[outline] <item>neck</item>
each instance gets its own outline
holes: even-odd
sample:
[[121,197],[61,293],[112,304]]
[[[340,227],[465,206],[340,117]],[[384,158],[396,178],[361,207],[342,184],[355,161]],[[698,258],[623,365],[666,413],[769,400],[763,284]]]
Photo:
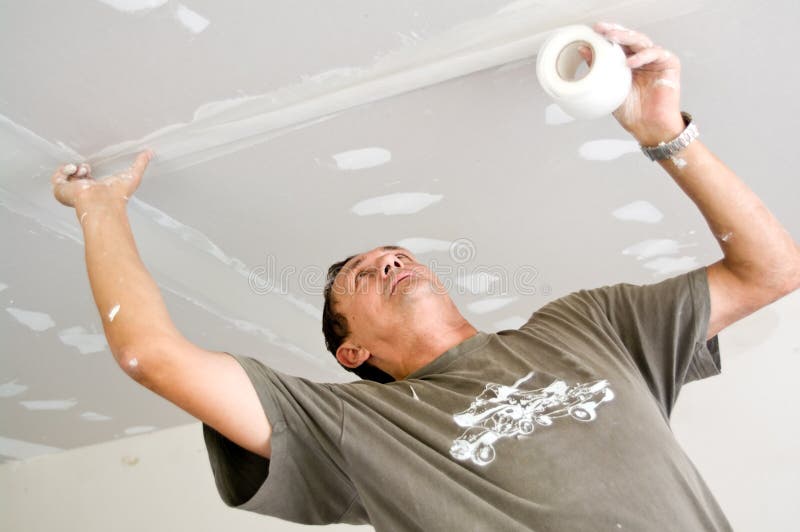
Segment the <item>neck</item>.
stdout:
[[478,330],[457,312],[446,319],[440,315],[440,319],[412,320],[412,327],[408,328],[400,338],[395,338],[391,346],[391,360],[376,355],[375,365],[392,376],[396,380],[401,380],[428,364],[450,349],[477,334]]

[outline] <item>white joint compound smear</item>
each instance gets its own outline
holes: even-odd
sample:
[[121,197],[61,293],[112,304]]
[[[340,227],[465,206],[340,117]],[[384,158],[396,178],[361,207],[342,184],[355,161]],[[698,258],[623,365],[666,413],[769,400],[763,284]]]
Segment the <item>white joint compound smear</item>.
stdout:
[[0,293],[8,288],[8,285],[4,283],[0,283]]
[[86,421],[95,422],[108,421],[112,419],[110,416],[103,415],[95,412],[87,411],[80,414],[80,418]]
[[648,239],[629,246],[622,250],[622,255],[631,255],[635,256],[637,260],[640,260],[660,255],[677,254],[681,248],[694,245],[695,244],[685,244],[681,245],[678,241],[670,239]]
[[347,151],[333,155],[337,165],[340,170],[357,170],[367,168],[376,167],[385,164],[391,160],[391,152],[383,148],[374,147],[360,149]]
[[77,326],[59,331],[58,336],[63,344],[75,347],[79,350],[81,354],[87,354],[101,352],[105,350],[107,346],[106,337],[102,334],[98,334],[90,333],[81,326]]
[[602,161],[607,161],[614,160],[628,153],[636,153],[641,151],[639,144],[634,140],[601,139],[583,143],[579,149],[579,153],[580,157],[587,160]]
[[21,394],[27,390],[29,386],[18,384],[17,385],[15,380],[0,385],[0,398],[10,397]]
[[194,34],[198,34],[206,29],[210,22],[209,20],[182,4],[180,4],[175,11],[175,16],[182,25]]
[[108,315],[109,322],[110,320],[112,323],[117,314],[120,309],[120,305],[116,304],[110,311]]
[[33,330],[38,332],[43,331],[55,326],[55,323],[48,314],[34,311],[30,311],[12,307],[7,307],[6,311],[14,317],[17,321]]
[[663,218],[663,214],[653,205],[647,201],[643,200],[637,200],[612,211],[612,215],[618,219],[625,221],[636,221],[646,223],[657,223]]
[[669,88],[676,89],[678,88],[678,83],[672,80],[662,78],[658,78],[654,83],[655,86],[664,86]]
[[549,125],[558,125],[573,122],[576,120],[569,115],[556,103],[550,103],[545,109],[545,123]]
[[351,212],[360,216],[380,214],[387,215],[401,215],[414,214],[431,205],[440,201],[444,197],[441,195],[436,195],[425,193],[396,193],[367,199],[359,202],[351,208]]
[[[316,81],[305,79],[300,83],[280,88],[258,96],[207,104],[200,108],[191,122],[167,126],[140,138],[110,146],[88,157],[99,174],[109,174],[127,167],[133,155],[148,147],[158,153],[158,164],[154,166],[151,176],[189,166],[240,150],[282,134],[289,128],[299,128],[328,118],[345,110],[483,70],[535,56],[549,31],[571,23],[589,13],[597,20],[623,19],[641,25],[690,13],[700,8],[691,0],[675,0],[669,4],[640,0],[620,0],[611,3],[598,0],[574,0],[566,6],[559,0],[544,0],[515,7],[513,11],[490,15],[463,23],[409,46],[402,47],[382,56],[366,68],[353,68],[348,76],[335,76]],[[129,11],[134,3],[120,2],[116,8]]]
[[124,429],[125,434],[130,435],[140,434],[153,431],[157,428],[154,426],[132,426]]
[[168,0],[97,0],[100,2],[119,11],[129,13],[133,13],[141,11],[150,10],[157,8],[165,4]]
[[663,275],[667,275],[675,273],[688,271],[699,267],[700,266],[696,261],[696,257],[690,256],[684,256],[682,257],[660,257],[643,264],[644,267],[655,271],[655,274]]
[[682,158],[673,155],[670,158],[673,163],[676,167],[676,168],[681,169],[685,168],[688,164],[686,160]]
[[498,330],[515,330],[519,328],[526,323],[527,319],[517,315],[515,315],[508,318],[493,323],[493,326]]
[[413,396],[415,400],[419,401],[420,400],[416,392],[413,387],[409,384],[409,388],[411,389],[412,395]]
[[27,460],[39,456],[61,452],[63,448],[54,447],[26,441],[0,436],[0,454],[16,460]]
[[43,400],[21,401],[19,403],[29,410],[67,410],[75,406],[78,401],[73,398],[72,399],[58,400]]
[[495,311],[505,307],[513,302],[518,298],[515,297],[501,297],[497,298],[488,298],[470,303],[467,307],[469,311],[478,314],[483,314]]
[[409,237],[396,242],[396,245],[407,249],[415,254],[422,254],[437,251],[449,251],[452,244],[452,241],[420,237]]

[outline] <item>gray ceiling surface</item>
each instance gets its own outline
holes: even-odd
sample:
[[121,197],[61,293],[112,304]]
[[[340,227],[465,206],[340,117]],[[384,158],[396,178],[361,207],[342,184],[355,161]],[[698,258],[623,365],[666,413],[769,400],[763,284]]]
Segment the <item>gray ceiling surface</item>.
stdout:
[[[383,244],[402,242],[437,269],[466,318],[483,331],[517,327],[538,307],[573,290],[620,282],[650,283],[716,261],[722,254],[697,209],[666,174],[639,154],[634,143],[612,118],[570,122],[546,97],[536,79],[534,54],[509,55],[506,64],[481,63],[494,39],[527,39],[558,26],[609,17],[642,30],[682,58],[684,108],[695,115],[703,141],[755,191],[796,239],[800,236],[799,183],[795,178],[797,75],[784,58],[798,48],[795,27],[800,8],[788,0],[766,4],[741,1],[661,4],[647,1],[520,2],[467,0],[432,2],[253,2],[84,0],[71,2],[0,2],[0,53],[4,74],[0,83],[0,304],[0,459],[19,460],[191,422],[193,418],[126,377],[108,350],[86,276],[81,232],[73,212],[53,200],[48,177],[57,164],[86,159],[103,170],[130,163],[133,152],[149,145],[157,154],[128,210],[142,258],[160,286],[174,321],[189,339],[205,347],[251,355],[282,371],[328,382],[352,380],[325,350],[320,328],[322,271],[336,259]],[[775,329],[761,320],[730,341],[756,343]],[[254,272],[286,280],[269,292]],[[775,310],[771,321],[798,321],[799,313]],[[788,352],[798,347],[797,336],[780,339]]]

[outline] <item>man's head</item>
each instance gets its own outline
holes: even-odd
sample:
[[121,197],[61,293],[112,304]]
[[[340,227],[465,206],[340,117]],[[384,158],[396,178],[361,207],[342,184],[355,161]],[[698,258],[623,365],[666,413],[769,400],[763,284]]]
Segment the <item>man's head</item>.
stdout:
[[440,281],[428,267],[418,262],[411,252],[398,246],[382,246],[367,252],[351,256],[329,267],[324,295],[325,299],[322,326],[327,348],[347,370],[355,373],[364,379],[386,382],[395,380],[386,370],[395,368],[399,364],[400,346],[412,343],[415,334],[443,315],[457,311]]

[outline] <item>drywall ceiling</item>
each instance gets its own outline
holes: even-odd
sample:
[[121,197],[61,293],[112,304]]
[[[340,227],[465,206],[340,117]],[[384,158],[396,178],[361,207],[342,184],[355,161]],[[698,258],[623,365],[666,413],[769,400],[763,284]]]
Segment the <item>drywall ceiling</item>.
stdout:
[[[783,58],[799,44],[793,26],[800,8],[789,0],[763,6],[753,2],[661,3],[649,1],[516,2],[467,0],[435,2],[252,2],[89,0],[70,2],[0,2],[0,54],[5,74],[0,82],[1,183],[0,334],[0,459],[19,460],[195,421],[189,415],[125,377],[108,351],[86,277],[81,233],[73,212],[53,200],[48,177],[58,163],[85,159],[107,172],[130,162],[138,148],[153,147],[157,155],[129,209],[142,258],[159,283],[174,321],[189,339],[205,347],[252,355],[277,369],[317,380],[351,381],[325,350],[320,329],[322,272],[336,259],[383,244],[403,242],[438,270],[467,319],[486,331],[519,326],[541,304],[576,289],[620,282],[650,283],[716,260],[722,255],[698,211],[666,174],[638,153],[635,144],[611,117],[586,122],[565,120],[536,83],[533,54],[543,32],[563,24],[610,19],[641,29],[683,59],[683,107],[695,114],[704,141],[751,186],[796,238],[800,235],[799,184],[793,177],[797,78]],[[761,319],[743,323],[728,343],[721,337],[723,355],[774,338],[777,323],[798,320],[797,305],[769,308]],[[255,270],[287,281],[268,293],[250,276]],[[528,275],[526,287],[491,283],[492,275]],[[797,359],[798,338],[787,333],[778,343],[788,359]],[[718,450],[733,461],[736,448]],[[766,386],[742,379],[741,388]],[[454,241],[467,256],[451,253]],[[791,405],[791,385],[781,399]],[[745,363],[759,365],[757,354]]]

